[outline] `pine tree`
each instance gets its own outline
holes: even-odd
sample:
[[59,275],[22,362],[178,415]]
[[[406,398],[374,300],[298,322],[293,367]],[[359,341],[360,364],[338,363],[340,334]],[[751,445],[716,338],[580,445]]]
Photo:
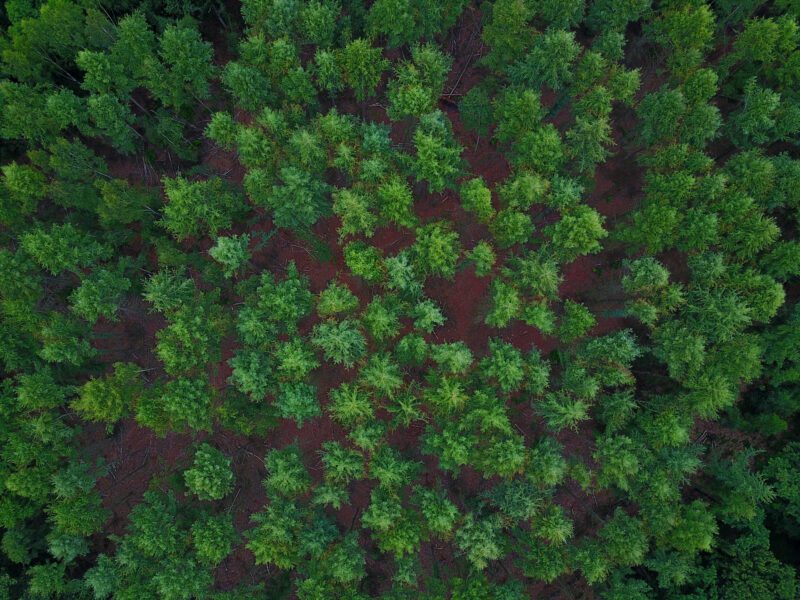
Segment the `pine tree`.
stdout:
[[193,465],[184,472],[185,481],[190,491],[202,500],[218,500],[231,493],[234,483],[234,476],[231,470],[231,460],[218,450],[207,444],[201,444],[195,451]]
[[77,398],[72,402],[72,406],[87,420],[103,422],[112,425],[131,412],[143,390],[139,366],[132,363],[115,363],[113,374],[100,378],[91,379],[83,385]]

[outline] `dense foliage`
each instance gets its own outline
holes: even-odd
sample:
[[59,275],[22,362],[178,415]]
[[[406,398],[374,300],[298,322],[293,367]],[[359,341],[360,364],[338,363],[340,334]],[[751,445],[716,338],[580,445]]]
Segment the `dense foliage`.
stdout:
[[241,0],[6,0],[0,17],[0,599],[239,600],[257,599],[520,600],[533,597],[616,600],[794,600],[800,596],[800,443],[797,418],[800,411],[800,4],[789,0]]

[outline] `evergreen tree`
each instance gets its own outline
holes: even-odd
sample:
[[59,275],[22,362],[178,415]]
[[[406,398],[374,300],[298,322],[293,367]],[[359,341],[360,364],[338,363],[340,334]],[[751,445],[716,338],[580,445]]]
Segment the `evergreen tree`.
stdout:
[[196,448],[193,465],[183,473],[188,489],[202,500],[217,500],[223,498],[233,489],[234,477],[230,467],[230,459],[218,450],[207,444],[202,444]]

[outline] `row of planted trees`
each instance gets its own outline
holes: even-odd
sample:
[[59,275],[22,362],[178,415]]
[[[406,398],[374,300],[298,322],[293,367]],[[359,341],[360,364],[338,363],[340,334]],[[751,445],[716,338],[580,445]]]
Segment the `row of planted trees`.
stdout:
[[[796,597],[795,570],[775,557],[769,539],[797,540],[797,444],[791,442],[797,402],[797,311],[785,299],[798,273],[797,214],[797,20],[789,3],[562,1],[431,2],[426,0],[243,1],[240,18],[218,4],[48,2],[6,2],[2,62],[0,134],[6,139],[0,204],[0,328],[3,365],[0,494],[2,593],[13,597],[167,598],[348,597],[501,599],[526,598],[537,581],[569,595],[566,585],[583,580],[605,599]],[[162,437],[187,432],[196,440],[170,482],[155,477],[115,537],[106,533],[112,502],[95,487],[109,468],[88,450],[87,440],[130,420]],[[610,245],[626,251],[620,278],[630,328],[598,335],[592,304],[559,295],[567,265]],[[460,78],[443,43],[473,22],[484,49],[473,71],[481,78],[459,98],[459,118],[485,149],[501,154],[510,170],[496,185],[472,171],[440,97]],[[444,279],[458,286],[465,270],[488,282],[479,319],[491,332],[479,347],[438,335],[450,318],[429,284]],[[597,172],[612,157],[615,151],[635,154],[643,174],[642,202],[619,223],[610,223],[588,202]],[[264,508],[240,518],[238,475],[218,440],[230,432],[264,448]],[[97,348],[110,322],[157,320],[152,371],[128,357],[116,363]],[[259,256],[282,242],[262,222],[312,248],[315,258],[340,267],[331,281],[312,281],[295,262],[262,268]],[[316,447],[271,442],[279,427],[310,431],[329,420],[337,434]],[[238,586],[221,591],[214,578],[244,547],[256,567]],[[452,212],[425,219],[416,207],[454,197]],[[204,41],[214,19],[231,25],[229,44]],[[223,152],[245,168],[241,182],[213,164]],[[510,328],[553,341],[551,354],[509,333]],[[378,241],[389,228],[409,240],[399,251]],[[336,219],[336,239],[318,239],[329,219]],[[350,504],[361,507],[350,523],[341,519]],[[334,386],[321,385],[323,371],[336,373]],[[223,360],[231,377],[218,384]]]

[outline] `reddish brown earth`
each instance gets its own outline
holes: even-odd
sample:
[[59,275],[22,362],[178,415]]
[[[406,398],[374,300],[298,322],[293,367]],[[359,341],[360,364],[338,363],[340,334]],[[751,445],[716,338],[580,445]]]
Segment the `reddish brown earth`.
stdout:
[[[99,428],[87,428],[91,453],[104,457],[110,471],[97,485],[112,516],[106,532],[118,534],[124,533],[128,514],[147,489],[174,476],[189,462],[191,445],[209,436],[169,434],[161,438],[127,418],[109,437]],[[237,488],[219,507],[231,511],[240,532],[250,528],[249,516],[262,510],[267,499],[261,482],[265,475],[263,459],[267,450],[297,442],[303,451],[310,472],[316,481],[323,475],[318,454],[324,440],[343,439],[346,433],[325,414],[300,429],[286,420],[265,439],[246,438],[217,429],[211,437],[213,443],[232,458]],[[557,340],[519,322],[501,331],[484,325],[490,277],[477,278],[472,267],[462,269],[452,282],[433,278],[426,286],[426,293],[442,306],[448,321],[432,335],[432,342],[464,340],[478,356],[484,354],[489,337],[499,337],[526,351],[536,346],[545,355],[557,347]],[[455,61],[440,107],[452,122],[471,176],[480,176],[493,187],[509,175],[509,166],[491,140],[465,131],[454,102],[483,76],[477,61],[484,49],[477,33],[481,14],[469,9],[447,44]],[[349,274],[337,243],[337,218],[331,217],[315,226],[315,234],[333,249],[330,261],[317,260],[306,243],[287,231],[279,231],[253,258],[254,269],[281,273],[292,260],[310,281],[312,291],[319,292],[334,278],[344,282],[366,303],[375,290]],[[563,268],[562,297],[576,299],[590,306],[599,321],[592,333],[601,334],[632,325],[618,315],[623,303],[620,283],[621,250],[609,242],[600,253],[582,258]],[[120,323],[100,323],[96,344],[108,364],[122,359],[140,364],[151,381],[164,373],[152,353],[156,331],[166,323],[161,316],[148,312],[146,302],[132,298],[121,314]],[[642,173],[621,141],[625,132],[615,125],[616,156],[599,166],[586,201],[604,215],[609,230],[639,202]],[[460,496],[477,494],[490,483],[468,468],[455,480],[440,471],[434,458],[419,453],[419,438],[424,426],[420,424],[389,434],[392,445],[425,464],[427,482],[445,481],[455,502],[464,507]],[[466,249],[488,234],[483,226],[476,225],[461,208],[455,192],[433,195],[418,188],[417,214],[425,221],[446,218],[453,221]],[[593,531],[597,527],[596,514],[603,514],[614,501],[609,495],[588,496],[573,483],[566,484],[555,497],[575,521],[576,533]],[[244,581],[262,581],[272,576],[265,567],[255,567],[251,552],[240,547],[217,569],[217,583],[222,590]],[[204,164],[211,171],[240,186],[246,172],[235,157],[204,140],[201,150]],[[343,529],[351,527],[368,504],[372,482],[362,480],[351,487],[351,505],[331,513]],[[531,597],[592,598],[592,591],[577,577],[551,585],[538,584],[530,588]],[[563,431],[558,437],[567,454],[591,463],[593,445],[590,421],[577,431]],[[510,408],[514,424],[530,444],[545,431],[529,402],[521,401]],[[159,182],[154,169],[147,164],[130,159],[110,163],[112,175],[153,185]],[[421,550],[425,570],[453,571],[453,545],[435,541]],[[324,406],[329,389],[354,376],[354,372],[325,365],[313,376]],[[367,587],[376,591],[386,587],[392,565],[375,552],[369,552]],[[413,234],[386,228],[377,232],[371,242],[392,254],[413,242]],[[221,347],[222,363],[214,368],[213,383],[218,389],[224,387],[230,371],[226,363],[236,348],[230,336]],[[264,213],[253,226],[238,224],[234,232],[271,232],[272,224]],[[233,56],[221,34],[214,36],[217,64],[223,64]],[[493,570],[498,581],[519,573],[510,558]],[[367,111],[372,119],[386,121],[381,106],[362,107],[351,102],[354,113]],[[179,165],[159,156],[159,171],[171,176],[179,172]],[[644,89],[657,86],[655,73],[644,73]],[[632,121],[630,111],[613,116],[630,128]],[[101,551],[111,551],[111,542],[97,539]],[[555,119],[564,126],[570,117],[564,110]],[[195,246],[205,249],[211,244],[206,239]],[[366,547],[374,550],[366,535],[361,536]]]

